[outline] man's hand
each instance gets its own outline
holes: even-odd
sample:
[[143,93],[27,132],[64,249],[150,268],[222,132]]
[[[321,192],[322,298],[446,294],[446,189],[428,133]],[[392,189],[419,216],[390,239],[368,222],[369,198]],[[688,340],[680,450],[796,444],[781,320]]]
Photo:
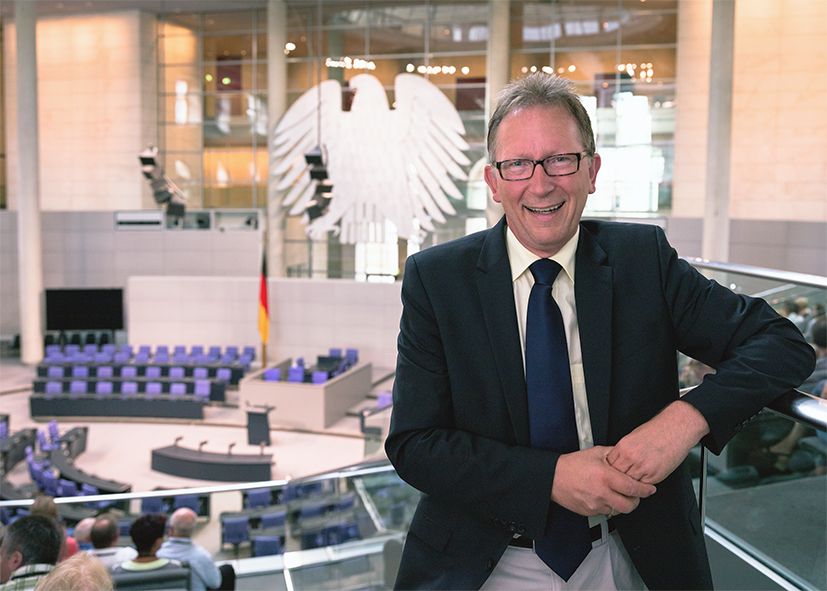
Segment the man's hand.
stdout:
[[662,481],[678,467],[692,449],[709,430],[707,422],[698,410],[688,403],[680,400],[669,405],[660,413],[621,439],[611,450],[605,458],[611,466],[633,478],[644,483],[656,484]]
[[652,495],[656,490],[653,485],[640,482],[609,465],[606,458],[612,448],[601,446],[561,455],[558,460],[552,485],[551,498],[554,502],[574,512],[584,516],[599,515],[614,515],[620,513],[629,513],[637,507],[641,499]]

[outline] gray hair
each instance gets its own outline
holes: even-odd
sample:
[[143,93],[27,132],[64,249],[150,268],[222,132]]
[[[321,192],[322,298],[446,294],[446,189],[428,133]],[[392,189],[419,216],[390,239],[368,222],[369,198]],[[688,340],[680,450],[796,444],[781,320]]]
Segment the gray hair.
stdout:
[[85,552],[80,552],[61,562],[44,578],[40,580],[37,586],[37,591],[113,591],[113,582],[108,570],[99,559]]
[[55,521],[49,517],[32,514],[19,519],[7,527],[0,552],[5,558],[17,550],[22,556],[22,565],[41,564],[57,564],[63,540],[63,535]]
[[589,117],[578,96],[571,81],[554,75],[537,72],[511,82],[498,94],[497,105],[489,121],[488,130],[487,147],[490,160],[494,161],[498,128],[507,115],[521,108],[539,106],[562,107],[570,113],[576,122],[585,151],[589,157],[595,155],[595,144],[594,135]]

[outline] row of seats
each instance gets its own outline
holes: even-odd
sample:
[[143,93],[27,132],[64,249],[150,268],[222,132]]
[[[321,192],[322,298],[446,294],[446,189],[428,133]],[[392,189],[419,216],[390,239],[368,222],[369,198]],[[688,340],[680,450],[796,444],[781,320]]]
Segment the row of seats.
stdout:
[[[227,346],[224,350],[219,346],[211,346],[207,348],[196,345],[187,350],[185,345],[175,345],[170,353],[169,346],[161,345],[157,346],[154,351],[149,345],[139,345],[136,352],[154,356],[186,355],[195,356],[205,354],[216,359],[226,355],[231,355],[236,358],[242,355],[246,355],[255,358],[256,352],[254,346],[245,346],[241,348],[234,346]],[[126,353],[132,356],[135,351],[133,345],[127,344],[116,345],[112,344],[105,344],[100,347],[96,344],[76,345],[71,344],[63,346],[54,344],[44,347],[47,355],[60,353],[69,354],[81,352],[89,354],[94,354],[100,352],[113,354],[117,352]]]
[[194,511],[197,515],[209,517],[209,508],[210,500],[209,495],[189,494],[184,494],[167,497],[149,497],[141,499],[141,514],[170,514],[180,508],[187,507]]
[[[100,495],[99,488],[84,482],[79,483],[69,479],[61,478],[52,467],[47,455],[41,456],[36,456],[31,446],[26,448],[26,461],[30,478],[41,493],[54,497],[68,497]],[[59,437],[48,440],[42,431],[38,429],[38,445],[42,452],[49,452],[59,445]],[[101,509],[107,507],[109,502],[94,503],[94,509]],[[50,428],[57,423],[50,421]]]
[[167,394],[173,397],[180,397],[191,395],[204,402],[209,401],[213,385],[209,380],[195,380],[185,381],[163,380],[92,380],[65,379],[61,380],[34,380],[34,393],[43,393],[48,398],[67,394],[73,397],[77,397],[93,394],[99,397],[105,397],[116,395],[127,397],[142,394],[146,397],[150,397]]
[[361,539],[361,535],[359,531],[358,524],[353,520],[329,524],[315,531],[303,531],[301,537],[301,546],[302,550],[341,544],[348,541]]
[[328,356],[318,356],[316,364],[312,367],[307,367],[302,357],[297,358],[283,377],[281,368],[276,367],[267,369],[262,375],[263,381],[280,381],[284,380],[295,383],[309,383],[318,384],[323,383],[332,378],[343,373],[358,363],[358,350],[353,348],[346,349],[344,355],[341,348],[330,348]]
[[43,361],[45,365],[68,363],[83,364],[109,364],[113,363],[118,365],[137,364],[168,365],[167,364],[192,366],[197,365],[239,365],[248,370],[255,356],[245,354],[238,356],[227,354],[217,357],[210,356],[205,354],[192,356],[184,354],[171,356],[163,355],[157,355],[153,356],[148,353],[138,352],[134,356],[124,352],[105,352],[89,353],[81,352],[66,354],[60,352],[47,354]]
[[102,346],[111,342],[112,335],[111,331],[104,331],[99,333],[92,331],[87,331],[85,335],[80,332],[74,332],[69,334],[62,332],[56,334],[47,332],[44,336],[44,347],[54,346],[52,345],[64,346],[68,343],[69,345],[96,344]]
[[232,380],[232,370],[228,367],[195,367],[144,365],[61,365],[44,365],[38,370],[38,375],[52,379],[75,378],[81,379],[92,378],[106,379],[117,378],[124,379],[145,378],[150,379],[166,378],[179,380],[189,378],[200,380],[215,379],[229,384]]
[[252,556],[274,555],[283,553],[283,548],[285,540],[284,529],[286,518],[286,512],[278,514],[266,514],[262,516],[259,528],[251,528],[248,516],[221,516],[221,545],[229,544],[233,546],[237,553],[241,544],[249,542]]

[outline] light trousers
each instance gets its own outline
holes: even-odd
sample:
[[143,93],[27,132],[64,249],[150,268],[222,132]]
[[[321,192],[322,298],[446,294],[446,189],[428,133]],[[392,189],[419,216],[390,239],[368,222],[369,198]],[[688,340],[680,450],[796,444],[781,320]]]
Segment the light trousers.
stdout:
[[601,543],[593,548],[569,580],[565,581],[550,569],[535,553],[533,549],[509,546],[493,571],[482,587],[480,591],[535,591],[539,590],[560,591],[586,590],[605,591],[645,590],[646,586],[640,577],[622,543],[617,532],[613,532]]

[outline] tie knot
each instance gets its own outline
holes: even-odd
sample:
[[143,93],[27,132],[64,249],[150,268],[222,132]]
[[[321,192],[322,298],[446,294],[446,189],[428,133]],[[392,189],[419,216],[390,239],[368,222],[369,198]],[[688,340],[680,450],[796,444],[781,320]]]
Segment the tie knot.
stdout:
[[562,267],[557,262],[544,258],[536,261],[530,265],[529,269],[533,276],[536,283],[544,285],[551,286]]

